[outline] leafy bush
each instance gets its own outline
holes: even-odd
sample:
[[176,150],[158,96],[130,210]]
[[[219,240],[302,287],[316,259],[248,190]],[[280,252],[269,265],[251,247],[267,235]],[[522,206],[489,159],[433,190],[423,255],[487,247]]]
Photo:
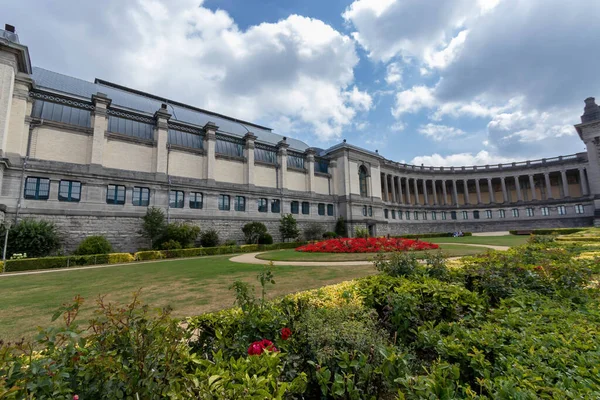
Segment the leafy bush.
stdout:
[[106,254],[113,252],[112,246],[104,236],[89,236],[82,241],[74,252],[73,254],[78,255],[83,255]]
[[[552,228],[550,229],[537,229],[529,230],[530,234],[541,235],[566,235],[580,232],[585,230],[588,228]],[[513,235],[517,235],[523,230],[510,230],[509,233]]]
[[304,235],[305,239],[309,241],[314,240],[318,240],[321,238],[324,231],[323,227],[321,224],[314,222],[308,224],[304,230]]
[[131,262],[135,261],[135,257],[132,254],[128,253],[110,253],[112,254],[108,254],[108,263],[111,264],[124,263]]
[[151,207],[147,209],[146,213],[142,219],[142,235],[150,240],[150,247],[154,248],[158,245],[160,240],[164,233],[166,226],[166,222],[164,213],[161,208]]
[[326,232],[321,236],[325,239],[331,239],[336,238],[338,237],[337,233],[333,232]]
[[355,229],[355,237],[358,238],[369,238],[369,232],[367,228],[363,228],[357,227]]
[[181,243],[172,239],[168,241],[163,243],[162,242],[161,249],[164,250],[174,250],[181,249],[182,247]]
[[225,246],[236,246],[237,244],[237,242],[236,241],[232,239],[230,239],[226,240],[223,244]]
[[336,224],[334,230],[337,235],[341,237],[346,237],[348,236],[348,232],[346,223],[345,219],[341,216],[337,218]]
[[279,229],[282,236],[284,243],[288,239],[296,240],[300,232],[297,226],[297,222],[292,214],[288,214],[281,217],[280,221],[280,225]]
[[156,243],[161,243],[161,247],[164,248],[162,245],[166,242],[171,242],[170,246],[174,246],[172,242],[178,242],[182,248],[191,247],[194,243],[200,233],[200,228],[197,226],[185,223],[178,222],[165,225],[164,231]]
[[269,233],[265,233],[259,237],[258,244],[264,245],[268,245],[273,244],[273,238]]
[[377,270],[381,272],[394,277],[407,276],[411,276],[419,273],[423,273],[423,269],[418,260],[416,255],[412,252],[402,251],[404,252],[397,252],[388,257],[380,253],[374,260],[374,265]]
[[[20,221],[15,225],[10,228],[7,246],[7,254],[10,255],[17,253],[25,253],[30,257],[44,257],[56,252],[60,248],[61,243],[56,226],[51,222],[26,218]],[[5,226],[0,226],[0,236],[3,240],[5,236]]]
[[533,234],[528,238],[527,243],[533,243],[531,244],[540,243],[550,243],[555,241],[556,237],[556,235],[533,235]]
[[257,244],[260,237],[267,233],[267,228],[263,223],[259,222],[252,222],[244,225],[242,229],[244,234],[246,243],[249,244]]
[[46,269],[64,268],[80,266],[84,266],[102,264],[107,264],[110,256],[106,254],[101,254],[99,255],[87,255],[77,256],[55,257],[34,258],[11,260],[6,260],[5,272],[11,272],[24,271]]
[[136,252],[134,255],[135,260],[138,261],[156,260],[164,258],[164,254],[160,251],[139,251],[141,252]]
[[213,229],[209,229],[209,230],[202,232],[200,239],[200,244],[204,247],[213,247],[218,246],[219,242],[219,236],[217,232]]

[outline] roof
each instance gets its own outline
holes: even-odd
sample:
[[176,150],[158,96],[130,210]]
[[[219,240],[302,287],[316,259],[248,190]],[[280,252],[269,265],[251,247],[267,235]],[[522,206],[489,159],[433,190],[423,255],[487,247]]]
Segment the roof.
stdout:
[[[132,111],[152,115],[161,108],[162,103],[166,103],[172,116],[171,120],[203,127],[207,122],[214,122],[219,128],[218,132],[226,133],[235,136],[242,137],[249,131],[256,135],[259,142],[275,145],[285,137],[273,132],[270,128],[223,115],[150,94],[98,79],[91,82],[51,71],[34,66],[32,77],[37,87],[67,95],[79,97],[89,101],[93,95],[99,92],[104,93],[112,100],[111,104]],[[299,140],[287,137],[287,142],[290,148],[302,152],[309,148],[307,144]]]

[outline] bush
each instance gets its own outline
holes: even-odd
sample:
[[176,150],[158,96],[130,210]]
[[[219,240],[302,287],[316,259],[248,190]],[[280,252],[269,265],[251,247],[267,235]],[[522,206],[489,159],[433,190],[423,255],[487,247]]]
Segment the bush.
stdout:
[[236,241],[232,239],[229,239],[225,241],[223,245],[226,246],[236,246],[237,244],[237,242]]
[[172,239],[168,241],[163,243],[162,242],[161,249],[164,250],[174,250],[181,249],[182,247],[181,243]]
[[533,234],[528,238],[527,243],[535,244],[536,243],[550,243],[555,241],[556,237],[555,235],[533,235]]
[[7,272],[27,271],[31,270],[50,269],[92,265],[103,264],[107,264],[110,256],[106,254],[101,254],[99,255],[87,255],[77,256],[55,257],[34,258],[13,260],[7,260],[5,270]]
[[161,243],[161,248],[163,243],[168,242],[177,242],[180,244],[181,248],[192,247],[200,233],[200,228],[197,226],[185,223],[178,222],[165,225],[164,231],[156,243]]
[[304,233],[305,239],[309,241],[314,240],[319,240],[322,236],[324,230],[321,224],[314,222],[313,223],[309,223],[305,229],[304,228]]
[[166,222],[164,212],[159,208],[151,207],[147,209],[146,213],[142,219],[142,235],[150,240],[150,247],[155,248],[163,235],[166,227]]
[[201,235],[200,240],[200,244],[204,247],[213,247],[218,246],[219,242],[219,236],[217,232],[213,229],[208,229],[210,230],[204,231]]
[[258,240],[258,244],[264,245],[268,245],[273,244],[273,237],[268,233],[264,233],[264,234],[260,236]]
[[377,270],[392,277],[410,276],[424,272],[415,254],[411,252],[404,251],[393,253],[389,258],[382,254],[378,254],[374,261],[374,265]]
[[[56,226],[51,222],[26,218],[22,220],[10,229],[7,246],[7,254],[10,255],[17,253],[25,253],[30,257],[44,257],[56,252],[60,248],[61,244],[58,232]],[[0,229],[0,236],[4,241],[5,229],[3,225]]]
[[339,236],[334,232],[326,232],[321,236],[325,239],[331,239],[336,238]]
[[297,222],[292,214],[288,214],[281,217],[280,221],[280,225],[279,229],[282,236],[284,243],[288,239],[296,239],[299,235],[300,232],[297,226]]
[[242,229],[245,237],[245,242],[248,244],[257,244],[259,239],[261,235],[267,233],[267,228],[263,223],[259,222],[252,222],[244,225]]
[[129,253],[110,253],[112,254],[108,254],[108,264],[112,264],[125,263],[136,261],[133,255]]
[[112,246],[104,236],[89,236],[82,241],[74,252],[73,254],[78,255],[83,255],[106,254],[113,252]]
[[156,260],[165,258],[164,254],[160,251],[139,251],[141,252],[136,252],[134,255],[135,260],[138,261]]
[[336,224],[334,230],[337,235],[341,237],[347,237],[348,235],[347,227],[345,219],[341,216],[337,218]]
[[367,228],[363,228],[357,227],[355,229],[355,237],[358,238],[369,238],[369,232]]
[[521,232],[526,231],[536,235],[566,235],[580,232],[585,230],[588,228],[554,228],[550,229],[544,229],[522,230],[510,230],[509,233],[513,235],[517,235]]

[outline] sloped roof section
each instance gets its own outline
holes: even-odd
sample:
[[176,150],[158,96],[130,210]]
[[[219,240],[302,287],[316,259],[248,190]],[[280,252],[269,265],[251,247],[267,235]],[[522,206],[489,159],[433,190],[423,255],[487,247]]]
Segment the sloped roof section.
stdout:
[[[94,82],[90,82],[37,67],[34,67],[32,77],[37,87],[88,100],[98,92],[105,93],[112,101],[112,105],[140,113],[151,115],[160,108],[162,103],[166,103],[169,111],[172,115],[171,120],[199,126],[203,126],[210,121],[214,122],[219,128],[219,132],[242,137],[249,131],[256,135],[258,141],[271,145],[275,145],[282,140],[283,136],[273,132],[270,128],[194,107],[139,91],[98,79]],[[293,150],[304,151],[310,146],[299,140],[287,137],[287,142]]]

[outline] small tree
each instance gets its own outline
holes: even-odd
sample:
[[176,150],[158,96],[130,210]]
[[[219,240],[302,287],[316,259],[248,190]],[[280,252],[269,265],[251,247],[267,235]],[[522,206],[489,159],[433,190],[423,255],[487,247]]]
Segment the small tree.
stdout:
[[201,234],[200,241],[201,245],[204,247],[214,247],[218,246],[219,242],[219,237],[217,232],[213,229],[208,229],[210,230],[205,231]]
[[341,216],[337,219],[336,223],[335,228],[334,230],[337,235],[341,237],[347,237],[348,233],[345,219]]
[[184,248],[192,246],[200,233],[200,228],[197,226],[185,223],[178,222],[174,223],[167,224],[165,228],[163,233],[158,241],[163,248],[162,244],[172,241],[177,242]]
[[356,227],[355,232],[355,237],[358,238],[369,238],[369,232],[367,228]]
[[308,240],[318,240],[322,238],[322,233],[323,235],[324,230],[321,224],[317,223],[310,223],[304,230],[304,235],[307,241]]
[[99,235],[97,236],[90,236],[86,238],[80,243],[76,249],[73,254],[78,255],[84,255],[107,254],[113,252],[112,246],[108,240],[103,236]]
[[252,222],[246,224],[242,229],[245,236],[245,240],[247,244],[257,244],[260,237],[267,233],[267,228],[263,223],[259,222]]
[[166,226],[165,216],[163,211],[159,208],[154,207],[150,207],[143,218],[142,235],[150,240],[150,244],[153,249],[157,244],[160,244],[156,242],[163,236]]
[[288,214],[281,217],[280,221],[280,225],[279,229],[282,236],[284,243],[288,239],[296,239],[299,235],[300,232],[297,226],[297,222],[295,218],[294,218],[292,214]]
[[[56,226],[51,222],[41,220],[27,219],[23,219],[10,229],[7,246],[7,258],[16,253],[27,254],[28,257],[42,257],[50,255],[59,249],[61,244],[59,235]],[[0,236],[4,238],[6,228],[2,225]]]

